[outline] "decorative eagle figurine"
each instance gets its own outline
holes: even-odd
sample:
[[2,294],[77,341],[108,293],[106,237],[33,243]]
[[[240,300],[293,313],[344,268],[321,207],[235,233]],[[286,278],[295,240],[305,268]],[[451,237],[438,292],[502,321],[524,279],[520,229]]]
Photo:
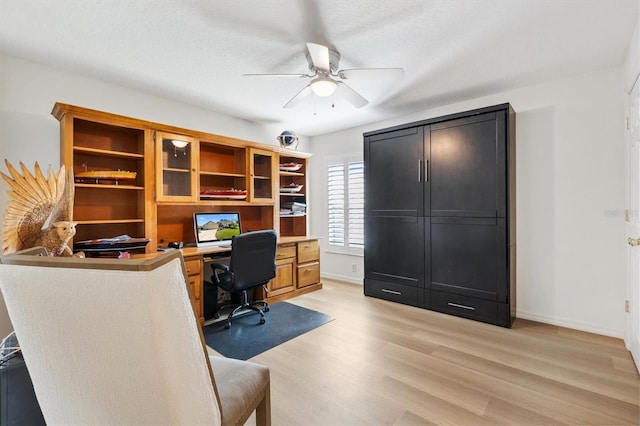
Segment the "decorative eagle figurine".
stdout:
[[77,223],[72,221],[74,190],[72,172],[66,173],[64,164],[55,175],[50,165],[48,169],[48,177],[44,176],[37,161],[34,166],[35,174],[31,174],[24,164],[20,163],[22,174],[5,158],[5,163],[11,176],[1,173],[2,177],[10,186],[8,193],[10,197],[3,221],[3,254],[9,253],[38,246],[44,247],[50,256],[74,256],[67,244],[75,234],[75,227]]

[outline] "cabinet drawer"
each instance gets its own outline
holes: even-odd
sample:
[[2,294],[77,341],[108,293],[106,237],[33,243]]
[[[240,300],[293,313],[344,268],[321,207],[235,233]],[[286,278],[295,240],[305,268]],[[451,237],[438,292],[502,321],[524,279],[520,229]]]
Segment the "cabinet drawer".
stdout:
[[298,243],[297,253],[298,259],[298,263],[304,263],[319,260],[320,255],[319,250],[319,245],[317,240],[310,241],[306,241]]
[[193,275],[200,274],[201,270],[201,261],[198,259],[188,259],[190,260],[185,260],[185,265],[187,270],[187,274],[189,275]]
[[370,296],[395,302],[415,306],[420,306],[419,295],[419,291],[418,287],[402,285],[402,284],[393,283],[372,279],[365,279],[364,286],[364,292],[366,296]]
[[319,262],[314,262],[307,264],[297,266],[297,284],[298,288],[304,287],[313,284],[320,283],[320,267]]
[[280,260],[281,259],[295,257],[296,255],[296,246],[294,245],[288,245],[286,246],[279,246],[277,247],[276,256],[276,260]]
[[199,275],[197,276],[189,276],[189,287],[194,299],[194,300],[199,301],[201,297],[201,290],[202,286],[199,283],[200,279]]
[[498,319],[499,305],[504,305],[497,302],[489,301],[461,295],[444,292],[431,291],[431,309],[437,311],[462,317],[481,321],[493,324],[498,324]]

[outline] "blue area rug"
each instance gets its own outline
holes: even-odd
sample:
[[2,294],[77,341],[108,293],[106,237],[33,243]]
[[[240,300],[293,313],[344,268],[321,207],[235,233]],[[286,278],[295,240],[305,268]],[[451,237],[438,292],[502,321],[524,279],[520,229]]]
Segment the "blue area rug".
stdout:
[[221,321],[205,326],[203,332],[206,344],[224,356],[230,358],[246,360],[320,326],[332,320],[328,315],[286,302],[271,304],[269,312],[265,313],[266,323],[259,325],[259,315],[254,311],[232,319],[232,324],[229,330],[224,328],[226,321]]

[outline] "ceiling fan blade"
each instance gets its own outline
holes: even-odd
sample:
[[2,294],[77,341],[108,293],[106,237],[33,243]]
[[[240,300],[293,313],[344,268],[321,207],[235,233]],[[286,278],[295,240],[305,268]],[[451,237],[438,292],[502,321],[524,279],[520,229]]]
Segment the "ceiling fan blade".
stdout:
[[340,81],[336,81],[337,85],[336,91],[338,95],[343,97],[355,107],[360,108],[368,104],[368,101],[354,90],[346,84]]
[[326,72],[330,72],[330,60],[329,51],[328,47],[321,45],[313,43],[307,43],[307,48],[311,57],[314,66],[317,70]]
[[311,88],[308,84],[283,106],[283,108],[291,108],[297,105],[309,96],[311,92]]
[[285,77],[306,78],[310,78],[313,76],[306,74],[282,74],[272,73],[274,74],[266,73],[257,73],[255,74],[244,74],[241,76],[248,77]]
[[343,79],[376,79],[380,78],[393,79],[402,79],[404,75],[404,70],[401,68],[365,68],[361,69],[352,69],[338,70],[337,75]]

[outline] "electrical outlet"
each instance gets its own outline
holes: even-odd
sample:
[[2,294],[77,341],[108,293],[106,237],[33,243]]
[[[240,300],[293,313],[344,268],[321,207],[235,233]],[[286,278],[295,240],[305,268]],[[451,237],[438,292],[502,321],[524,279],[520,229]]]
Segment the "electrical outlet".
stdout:
[[355,272],[353,273],[357,272],[357,266],[355,263],[351,265],[352,267],[352,272]]
[[630,304],[628,300],[625,300],[625,312],[628,313],[630,312]]

